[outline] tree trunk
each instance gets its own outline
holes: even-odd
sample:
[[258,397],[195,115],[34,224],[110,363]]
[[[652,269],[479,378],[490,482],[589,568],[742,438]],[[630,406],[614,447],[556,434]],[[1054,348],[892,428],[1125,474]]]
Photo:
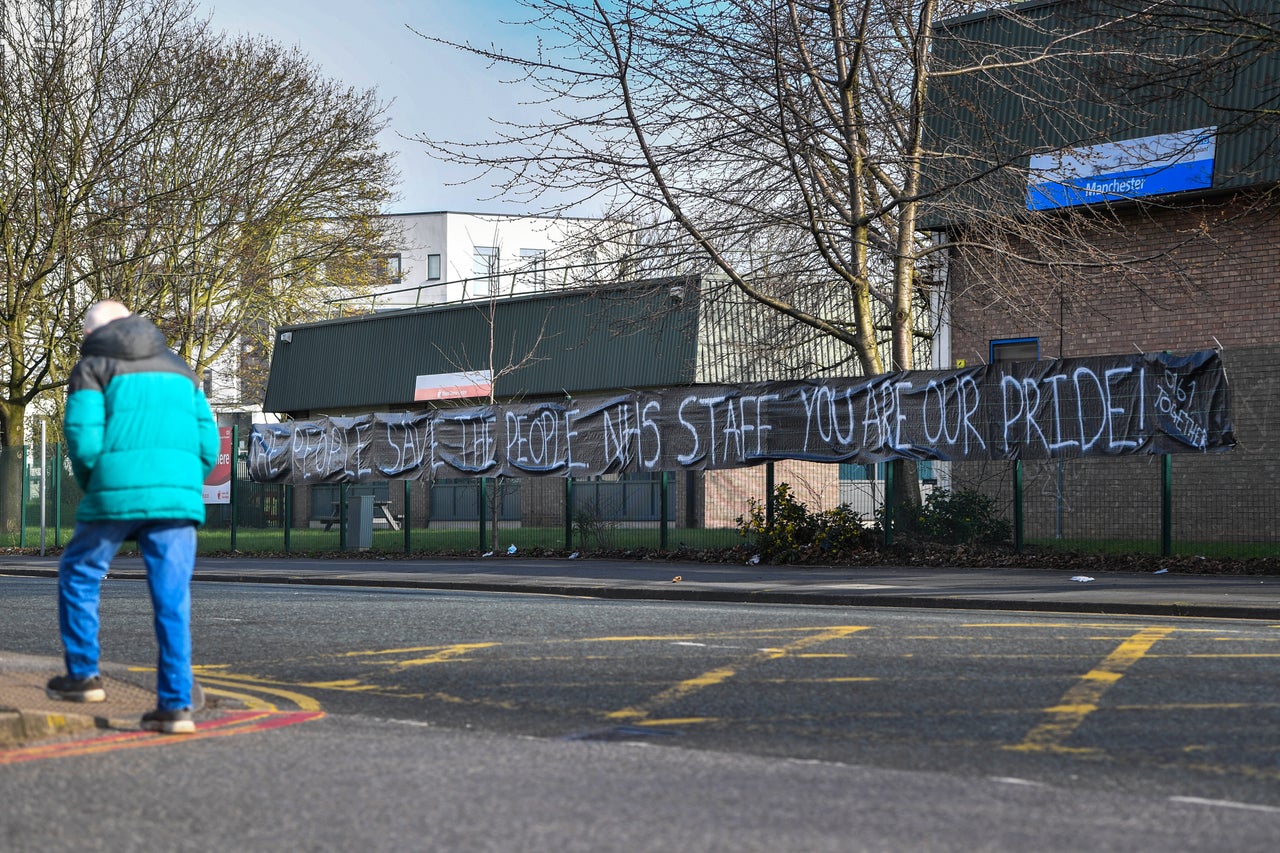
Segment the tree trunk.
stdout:
[[5,533],[12,536],[19,533],[22,519],[24,478],[23,429],[25,406],[4,403],[0,408],[0,518]]

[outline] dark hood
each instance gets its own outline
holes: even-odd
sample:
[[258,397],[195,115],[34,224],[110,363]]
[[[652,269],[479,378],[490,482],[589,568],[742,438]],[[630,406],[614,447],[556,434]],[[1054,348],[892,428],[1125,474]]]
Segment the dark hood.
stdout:
[[167,348],[167,343],[163,334],[151,321],[135,314],[113,321],[89,334],[82,343],[81,356],[104,356],[128,360],[144,359],[155,355]]

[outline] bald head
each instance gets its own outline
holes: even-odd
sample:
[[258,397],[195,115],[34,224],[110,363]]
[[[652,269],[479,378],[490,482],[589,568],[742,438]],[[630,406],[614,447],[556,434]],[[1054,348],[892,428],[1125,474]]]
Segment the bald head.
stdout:
[[96,303],[89,308],[85,316],[83,329],[86,336],[115,320],[130,316],[132,312],[122,303],[111,300],[104,300]]

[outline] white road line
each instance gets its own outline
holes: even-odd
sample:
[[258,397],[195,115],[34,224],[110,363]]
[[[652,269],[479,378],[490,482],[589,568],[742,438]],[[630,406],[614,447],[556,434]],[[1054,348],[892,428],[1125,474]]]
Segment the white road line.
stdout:
[[1174,796],[1169,797],[1169,801],[1196,805],[1203,805],[1216,807],[1255,811],[1280,814],[1280,807],[1276,807],[1257,804],[1242,803],[1233,801],[1208,799],[1195,797]]

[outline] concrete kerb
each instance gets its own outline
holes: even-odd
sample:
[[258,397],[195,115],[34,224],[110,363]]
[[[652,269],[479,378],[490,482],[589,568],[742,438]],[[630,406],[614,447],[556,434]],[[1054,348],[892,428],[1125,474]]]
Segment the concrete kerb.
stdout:
[[74,736],[97,729],[136,729],[141,715],[154,706],[154,691],[142,673],[134,673],[121,665],[104,664],[101,672],[108,699],[98,703],[73,703],[48,698],[43,690],[47,679],[61,672],[63,667],[60,659],[0,652],[0,747],[10,747],[61,736]]
[[[197,568],[196,581],[360,588],[405,589],[530,594],[607,599],[865,607],[1050,612],[1120,616],[1125,615],[1264,620],[1280,621],[1280,595],[1273,605],[1212,603],[1177,600],[1144,601],[1140,595],[1125,599],[1078,599],[980,596],[928,592],[863,594],[803,584],[780,590],[777,583],[677,583],[599,577],[581,581],[533,576],[490,580],[458,577],[466,571],[440,576],[374,573],[358,577],[351,575],[211,570]],[[56,569],[0,566],[4,574],[38,577],[56,577]],[[112,579],[139,580],[145,577],[142,571],[112,568]],[[1280,579],[1267,577],[1274,584]]]
[[921,595],[865,595],[825,592],[791,592],[775,590],[737,590],[718,588],[700,588],[694,584],[642,587],[599,585],[573,585],[557,583],[507,583],[497,582],[330,577],[268,577],[245,575],[204,573],[197,577],[199,581],[321,586],[531,594],[623,600],[684,601],[707,603],[747,603],[789,605],[1048,612],[1082,614],[1280,620],[1280,602],[1272,609],[1177,602],[1153,604],[1139,602],[1095,601],[1039,601]]
[[56,737],[76,735],[99,728],[97,719],[87,715],[32,712],[0,707],[0,749],[17,747],[35,741],[51,739]]

